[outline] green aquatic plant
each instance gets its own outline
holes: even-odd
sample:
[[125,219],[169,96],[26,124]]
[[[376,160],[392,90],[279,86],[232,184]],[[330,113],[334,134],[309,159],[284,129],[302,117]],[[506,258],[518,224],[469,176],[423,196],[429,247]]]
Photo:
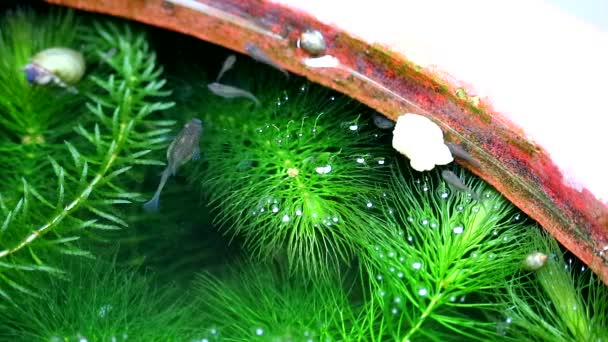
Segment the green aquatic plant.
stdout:
[[374,128],[370,126],[369,111],[325,90],[297,79],[290,82],[270,76],[251,76],[251,66],[249,71],[232,70],[239,75],[230,82],[254,92],[262,104],[258,106],[246,99],[227,99],[219,97],[201,89],[198,100],[190,102],[190,111],[201,113],[205,128],[202,140],[204,166],[195,178],[201,185],[217,215],[217,222],[230,234],[244,240],[245,245],[254,256],[264,259],[279,254],[286,254],[292,272],[305,272],[315,276],[323,276],[338,268],[341,263],[350,261],[357,241],[373,235],[374,231],[367,228],[375,219],[370,210],[382,193],[381,189],[387,178],[387,163],[392,153]]
[[529,252],[538,251],[550,256],[544,266],[528,276],[516,275],[509,280],[504,298],[505,306],[501,323],[502,332],[513,340],[544,341],[608,341],[608,289],[595,274],[591,273],[585,266],[575,269],[577,263],[570,259],[566,263],[564,254],[560,249],[555,239],[546,233],[537,233]]
[[[155,272],[155,278],[162,282],[188,283],[200,269],[222,268],[241,253],[236,245],[228,246],[226,241],[211,223],[212,217],[206,208],[201,206],[198,193],[192,190],[184,178],[176,178],[163,193],[163,209],[157,213],[149,213],[142,210],[141,206],[135,205],[124,211],[128,219],[129,229],[117,230],[104,235],[105,238],[120,246],[117,261],[120,265],[133,266]],[[107,243],[101,243],[93,250],[97,256],[105,258],[111,256],[114,251],[108,250]],[[149,184],[142,185],[142,189],[156,186],[152,182],[158,182],[158,174],[152,171]]]
[[69,274],[68,279],[61,279],[44,274],[37,280],[45,285],[37,290],[39,298],[28,296],[19,296],[18,300],[19,304],[0,311],[0,339],[4,341],[53,341],[182,341],[192,340],[198,332],[198,326],[202,323],[192,316],[193,308],[188,302],[181,289],[169,286],[156,287],[151,276],[143,274],[135,269],[120,269],[112,262],[93,261],[86,259],[65,259],[57,263]]
[[[0,151],[0,163],[11,167],[0,175],[0,281],[0,296],[10,300],[12,290],[36,296],[37,289],[28,282],[31,272],[64,273],[50,262],[54,255],[62,254],[91,256],[79,240],[84,237],[100,239],[103,231],[118,229],[128,226],[118,207],[139,200],[139,194],[129,191],[127,172],[137,165],[163,164],[147,157],[148,153],[165,145],[165,133],[173,122],[151,119],[150,115],[174,105],[162,99],[170,93],[162,89],[161,69],[157,65],[143,33],[133,33],[128,26],[97,24],[85,27],[76,25],[71,11],[44,18],[26,10],[6,15],[0,24],[0,52],[3,57],[0,63]],[[49,45],[83,46],[92,70],[78,87],[81,91],[75,95],[57,87],[28,86],[20,69],[32,53]]]
[[[222,76],[222,82],[251,91],[261,103],[215,96],[205,88],[205,74],[216,75],[226,52],[202,43],[193,44],[158,31],[148,35],[110,20],[95,24],[65,10],[43,15],[27,10],[9,12],[0,21],[0,163],[7,166],[0,176],[0,340],[48,340],[245,341],[525,340],[606,340],[608,293],[596,277],[564,263],[553,239],[537,232],[514,207],[484,183],[465,172],[459,174],[482,200],[447,186],[437,171],[419,174],[406,168],[390,170],[393,153],[384,135],[371,126],[370,110],[294,76],[289,79],[239,55],[236,67]],[[185,165],[163,190],[163,209],[155,214],[141,212],[142,193],[155,190],[171,134],[176,134],[175,121],[184,122],[194,117],[203,119],[202,161]],[[75,94],[55,86],[30,86],[21,69],[34,53],[50,46],[67,46],[84,52],[89,67]],[[523,257],[537,249],[552,255],[546,267],[533,274],[519,271]],[[167,90],[160,65],[181,65],[186,71],[170,73],[172,94]],[[238,242],[227,248],[228,241],[209,222],[214,215],[221,231]],[[235,264],[242,251],[258,260]],[[156,59],[155,46],[169,59]],[[184,287],[199,272],[191,288]],[[165,113],[175,120],[159,119]]]
[[[241,267],[232,269],[221,278],[208,273],[200,274],[195,282],[198,314],[207,324],[205,338],[209,341],[335,341],[349,325],[355,311],[348,300],[348,291],[344,289],[341,281],[336,278],[331,280],[325,279],[312,283],[299,276],[290,276],[288,270],[279,263],[271,263],[260,264],[244,263]],[[350,341],[355,339],[346,338]]]
[[362,258],[363,268],[370,278],[368,301],[372,307],[368,310],[369,322],[373,322],[370,340],[381,341],[388,339],[403,341],[425,340],[436,341],[449,339],[455,334],[468,340],[491,340],[497,338],[496,323],[474,318],[498,310],[499,303],[493,299],[506,277],[516,272],[526,254],[522,247],[531,228],[519,221],[520,214],[506,199],[481,181],[467,177],[468,186],[481,195],[481,202],[474,201],[471,195],[452,190],[441,178],[439,171],[417,173],[406,170],[402,173],[396,171],[393,175],[392,193],[396,198],[385,202],[382,209],[386,214],[386,237],[367,247],[368,255]]

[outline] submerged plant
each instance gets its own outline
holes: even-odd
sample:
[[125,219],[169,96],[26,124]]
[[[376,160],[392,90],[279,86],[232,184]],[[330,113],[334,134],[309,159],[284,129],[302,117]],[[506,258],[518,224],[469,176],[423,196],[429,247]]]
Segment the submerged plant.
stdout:
[[1,24],[0,52],[3,57],[0,63],[0,163],[10,167],[1,174],[0,201],[0,297],[10,298],[10,290],[36,295],[35,284],[30,284],[28,273],[37,272],[60,274],[64,272],[51,264],[53,256],[63,254],[90,256],[78,240],[84,237],[100,237],[100,232],[122,228],[128,226],[116,205],[129,204],[140,196],[128,190],[125,174],[135,165],[162,164],[145,156],[152,150],[165,143],[164,127],[173,123],[149,118],[151,114],[170,107],[172,103],[161,101],[169,92],[162,90],[161,72],[143,34],[133,32],[126,26],[120,28],[111,24],[79,29],[79,38],[91,63],[100,65],[79,84],[81,93],[74,94],[57,87],[29,86],[20,68],[25,65],[30,54],[48,45],[76,45],[74,21],[70,13],[43,19],[26,11],[5,17]]
[[69,259],[70,261],[60,264],[70,275],[68,280],[42,275],[38,281],[46,285],[38,289],[38,298],[30,296],[19,296],[19,304],[0,311],[0,339],[7,341],[159,341],[185,341],[193,338],[200,322],[192,316],[193,308],[181,294],[181,290],[173,287],[156,288],[153,284],[153,278],[142,274],[134,269],[119,269],[113,263],[91,261],[87,259]]
[[575,269],[571,258],[567,264],[555,239],[545,233],[539,233],[534,238],[533,251],[540,251],[550,256],[544,266],[527,277],[518,275],[509,280],[505,297],[504,319],[501,323],[502,331],[507,337],[511,337],[515,340],[544,341],[608,341],[608,289],[597,276],[589,272],[584,265],[579,270]]
[[369,303],[376,303],[377,310],[370,309],[370,314],[377,315],[369,321],[374,323],[372,340],[380,341],[389,338],[405,342],[421,339],[431,341],[444,340],[456,334],[462,338],[482,340],[497,338],[496,324],[475,318],[484,312],[497,310],[498,304],[488,300],[495,296],[504,279],[515,272],[526,255],[521,246],[525,241],[530,227],[518,222],[520,215],[515,208],[496,192],[480,181],[469,181],[467,185],[483,196],[481,202],[473,201],[471,195],[452,191],[435,170],[424,174],[407,171],[403,175],[395,171],[392,192],[396,197],[394,202],[388,201],[383,209],[386,213],[386,237],[375,244],[368,246],[369,255],[363,258],[365,271],[370,275]]
[[208,325],[204,338],[210,341],[291,341],[295,342],[316,341],[333,341],[354,316],[354,312],[340,281],[324,279],[313,284],[298,276],[289,276],[288,271],[278,265],[245,263],[243,269],[234,269],[222,279],[207,273],[200,274],[195,283],[196,289],[198,314]]
[[[381,195],[381,185],[386,181],[385,158],[392,154],[386,146],[379,145],[379,136],[369,125],[370,120],[362,115],[365,111],[348,103],[343,98],[332,96],[318,87],[296,81],[292,83],[268,77],[258,77],[248,89],[254,88],[261,103],[258,107],[247,100],[219,98],[206,91],[202,98],[192,104],[192,111],[202,113],[205,130],[202,141],[205,165],[198,177],[218,216],[218,222],[234,236],[241,237],[254,256],[266,258],[285,253],[291,270],[322,276],[334,271],[341,262],[349,261],[358,239],[366,239],[375,233],[368,228],[375,219],[369,210]],[[238,79],[244,84],[242,73]]]

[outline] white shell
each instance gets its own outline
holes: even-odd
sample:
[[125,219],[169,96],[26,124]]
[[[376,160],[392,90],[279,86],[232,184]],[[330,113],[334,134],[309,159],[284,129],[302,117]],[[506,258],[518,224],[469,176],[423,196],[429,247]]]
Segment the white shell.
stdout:
[[431,170],[437,165],[444,165],[453,161],[453,158],[443,139],[443,133],[437,124],[425,117],[417,114],[407,113],[398,117],[393,133],[393,139],[392,144],[395,149],[410,159],[410,163],[413,168],[418,171],[426,171]]
[[31,64],[36,66],[42,68],[58,78],[62,81],[69,84],[73,84],[79,81],[84,75],[86,66],[83,55],[79,52],[69,48],[61,47],[53,47],[41,51],[32,57]]
[[545,254],[540,252],[535,252],[530,254],[525,258],[523,266],[524,269],[530,271],[536,271],[543,267],[546,263],[549,257]]

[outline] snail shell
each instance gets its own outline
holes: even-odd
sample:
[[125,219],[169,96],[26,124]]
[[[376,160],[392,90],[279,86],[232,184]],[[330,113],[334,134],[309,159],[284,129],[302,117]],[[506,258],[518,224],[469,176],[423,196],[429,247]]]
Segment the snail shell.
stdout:
[[64,87],[68,84],[73,84],[79,81],[84,74],[86,66],[83,55],[79,52],[69,48],[61,47],[53,47],[41,51],[32,57],[31,63],[24,67],[27,80],[32,84],[47,84],[51,82]]
[[323,35],[320,31],[314,30],[307,30],[302,33],[299,40],[297,42],[297,47],[301,47],[310,54],[314,56],[320,55],[324,52],[326,48],[326,44]]

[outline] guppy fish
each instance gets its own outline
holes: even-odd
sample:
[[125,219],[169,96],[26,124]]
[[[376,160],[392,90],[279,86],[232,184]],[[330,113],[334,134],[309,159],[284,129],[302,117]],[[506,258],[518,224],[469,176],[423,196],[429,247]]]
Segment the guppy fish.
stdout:
[[480,198],[478,194],[473,191],[463,183],[461,179],[453,172],[449,170],[443,170],[441,174],[442,174],[442,178],[449,184],[458,190],[461,191],[471,194],[473,199],[480,202]]
[[166,168],[162,173],[160,182],[155,194],[150,201],[146,202],[143,206],[146,211],[151,212],[157,212],[159,208],[159,200],[160,194],[165,185],[168,178],[175,175],[179,167],[191,159],[197,161],[200,157],[200,151],[199,142],[202,131],[202,123],[200,119],[194,118],[186,124],[176,138],[172,142],[168,148],[166,156],[168,162]]
[[219,81],[224,74],[225,73],[231,69],[232,69],[236,61],[236,56],[234,55],[229,55],[224,62],[220,71],[216,79],[216,82],[220,82]]
[[256,103],[256,105],[260,105],[259,100],[251,93],[242,89],[235,87],[223,84],[216,82],[214,82],[207,85],[208,89],[214,94],[226,98],[236,98],[243,97],[248,99]]
[[395,122],[382,115],[378,113],[374,113],[373,116],[373,121],[376,126],[377,127],[385,130],[394,128],[395,124]]
[[446,143],[446,145],[450,151],[453,156],[466,161],[473,165],[477,167],[481,167],[478,161],[473,158],[470,154],[465,151],[461,145],[453,143]]
[[245,49],[250,57],[257,61],[268,65],[278,70],[283,73],[286,77],[290,77],[287,71],[278,65],[269,57],[256,45],[249,42],[245,44]]

